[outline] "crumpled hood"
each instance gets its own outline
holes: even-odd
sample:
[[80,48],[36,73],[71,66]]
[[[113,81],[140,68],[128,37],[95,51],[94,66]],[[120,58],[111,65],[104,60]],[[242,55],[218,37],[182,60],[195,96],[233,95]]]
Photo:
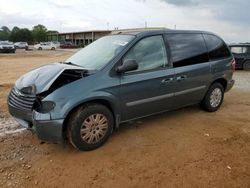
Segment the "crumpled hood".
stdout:
[[18,79],[15,84],[15,87],[20,90],[25,87],[27,87],[35,85],[36,89],[36,94],[38,94],[48,90],[53,83],[64,70],[71,70],[80,69],[84,70],[83,68],[71,65],[59,63],[54,63],[52,64],[44,65],[25,74]]

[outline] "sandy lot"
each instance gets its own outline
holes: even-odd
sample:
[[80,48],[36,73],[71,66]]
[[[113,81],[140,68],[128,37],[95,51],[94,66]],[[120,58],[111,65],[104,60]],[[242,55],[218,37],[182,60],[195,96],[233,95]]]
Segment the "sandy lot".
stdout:
[[200,110],[198,106],[189,107],[122,125],[120,129],[114,132],[107,144],[97,150],[89,152],[81,152],[74,149],[68,144],[62,145],[42,143],[31,132],[21,129],[9,116],[6,110],[6,97],[10,88],[18,77],[29,70],[49,62],[62,61],[73,53],[68,51],[42,52],[20,52],[16,54],[0,55],[0,115],[0,187],[193,187],[236,187],[245,188],[250,187],[250,73],[242,71],[235,72],[236,85],[230,92],[226,94],[224,103],[219,111],[215,113],[208,113]]

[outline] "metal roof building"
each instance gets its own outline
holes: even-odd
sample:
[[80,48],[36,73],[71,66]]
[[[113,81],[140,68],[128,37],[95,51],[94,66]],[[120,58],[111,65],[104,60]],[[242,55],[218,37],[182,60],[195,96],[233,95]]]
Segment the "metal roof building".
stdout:
[[151,30],[162,29],[166,29],[161,27],[157,28],[153,28],[149,27],[151,28],[135,28],[129,29],[111,30],[98,30],[86,31],[74,32],[58,33],[48,34],[47,36],[47,40],[50,41],[64,41],[71,42],[76,45],[83,45],[83,46],[87,45],[96,40],[104,36],[111,34],[116,34],[126,32],[133,32],[145,30]]

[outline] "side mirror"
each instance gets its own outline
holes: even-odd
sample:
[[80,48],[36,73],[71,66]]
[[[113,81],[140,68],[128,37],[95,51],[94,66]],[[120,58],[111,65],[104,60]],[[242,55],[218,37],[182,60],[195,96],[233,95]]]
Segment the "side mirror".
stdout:
[[122,73],[130,71],[135,70],[138,68],[138,62],[137,64],[136,60],[127,60],[123,62],[123,64],[117,67],[116,70],[117,73]]

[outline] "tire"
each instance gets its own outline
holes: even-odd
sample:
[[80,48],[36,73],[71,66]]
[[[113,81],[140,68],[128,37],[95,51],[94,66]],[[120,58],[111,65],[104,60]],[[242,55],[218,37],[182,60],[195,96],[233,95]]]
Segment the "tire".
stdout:
[[224,96],[224,88],[221,84],[216,82],[212,85],[211,85],[206,94],[201,104],[202,108],[206,111],[210,112],[214,112],[218,110],[223,102]]
[[52,46],[51,50],[55,50],[54,46],[53,48]]
[[38,50],[42,50],[41,46],[40,48],[39,46]]
[[[70,143],[76,148],[82,151],[88,151],[93,150],[103,145],[107,141],[111,134],[113,130],[114,124],[114,118],[112,114],[108,108],[100,104],[96,104],[88,104],[81,107],[76,110],[70,117],[67,126],[68,127],[67,131],[67,135]],[[99,117],[99,124],[97,121]],[[98,137],[99,134],[99,139]]]
[[245,62],[244,61],[243,68],[244,70],[249,71],[250,71],[250,61],[249,60]]

